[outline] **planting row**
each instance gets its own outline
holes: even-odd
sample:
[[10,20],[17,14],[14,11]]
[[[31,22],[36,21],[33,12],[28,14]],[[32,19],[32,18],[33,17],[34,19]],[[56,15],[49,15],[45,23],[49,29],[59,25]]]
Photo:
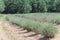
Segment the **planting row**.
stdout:
[[57,33],[57,29],[53,24],[49,23],[45,23],[36,21],[23,18],[15,17],[17,16],[10,16],[12,15],[8,16],[8,20],[11,22],[16,24],[24,28],[25,29],[27,29],[29,31],[33,31],[46,37],[55,37],[53,36]]
[[35,13],[37,14],[17,14],[14,16],[19,17],[20,17],[33,20],[42,22],[46,22],[51,23],[60,24],[60,14],[52,13],[53,14],[48,13],[50,14],[46,13],[46,14],[41,13],[43,14]]

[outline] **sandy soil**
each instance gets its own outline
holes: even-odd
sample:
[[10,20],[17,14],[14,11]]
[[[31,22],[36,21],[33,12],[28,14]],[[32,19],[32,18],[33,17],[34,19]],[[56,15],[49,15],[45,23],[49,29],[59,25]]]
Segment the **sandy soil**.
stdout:
[[[22,28],[16,25],[13,25],[9,22],[5,22],[4,24],[6,28],[10,31],[11,31],[11,32],[16,39],[17,40],[49,40],[46,38],[42,38],[44,37],[39,34],[37,34],[31,31],[32,32],[27,32],[29,31],[25,30]],[[8,36],[7,35],[2,29],[1,22],[0,24],[0,32],[1,36],[0,34],[0,40],[9,40]],[[54,38],[50,39],[51,40],[60,40],[60,31],[59,32],[57,35],[56,34]],[[58,30],[60,30],[60,27],[60,26],[56,26],[58,27]],[[10,38],[10,40],[11,40],[11,39]]]
[[3,30],[2,26],[1,25],[1,21],[0,23],[0,40],[9,40],[9,39]]

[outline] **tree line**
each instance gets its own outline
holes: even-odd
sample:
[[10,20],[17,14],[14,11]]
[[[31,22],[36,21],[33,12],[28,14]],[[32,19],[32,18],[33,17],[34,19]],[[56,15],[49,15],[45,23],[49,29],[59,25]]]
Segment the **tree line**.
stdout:
[[60,12],[60,0],[0,0],[0,12],[5,13],[34,13],[47,12]]

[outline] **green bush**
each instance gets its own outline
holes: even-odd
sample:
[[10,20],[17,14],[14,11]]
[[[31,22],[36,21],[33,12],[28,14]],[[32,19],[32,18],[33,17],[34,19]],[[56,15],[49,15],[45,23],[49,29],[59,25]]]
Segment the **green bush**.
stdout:
[[44,36],[49,38],[54,37],[54,36],[57,32],[57,28],[52,25],[53,24],[49,24],[45,26],[44,24],[45,27],[43,29],[41,33],[43,36],[44,34]]

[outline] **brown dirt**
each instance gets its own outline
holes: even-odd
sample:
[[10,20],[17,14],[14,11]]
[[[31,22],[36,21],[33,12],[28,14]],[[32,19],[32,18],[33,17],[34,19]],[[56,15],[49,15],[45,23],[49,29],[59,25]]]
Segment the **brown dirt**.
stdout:
[[[17,40],[48,40],[50,39],[45,38],[39,34],[37,34],[31,31],[29,32],[26,30],[25,30],[19,26],[15,25],[13,25],[9,22],[5,22],[4,25],[10,32],[11,30],[11,32],[16,39]],[[9,40],[8,35],[7,37],[7,33],[6,35],[2,29],[2,25],[0,28],[0,34],[4,36],[0,36],[0,39],[3,40]],[[55,34],[55,37],[51,39],[50,40],[60,40],[60,31],[59,34],[58,32],[56,36]],[[58,30],[60,30],[60,26],[57,26]]]
[[9,40],[9,39],[3,30],[2,26],[1,25],[1,21],[0,23],[0,40]]

